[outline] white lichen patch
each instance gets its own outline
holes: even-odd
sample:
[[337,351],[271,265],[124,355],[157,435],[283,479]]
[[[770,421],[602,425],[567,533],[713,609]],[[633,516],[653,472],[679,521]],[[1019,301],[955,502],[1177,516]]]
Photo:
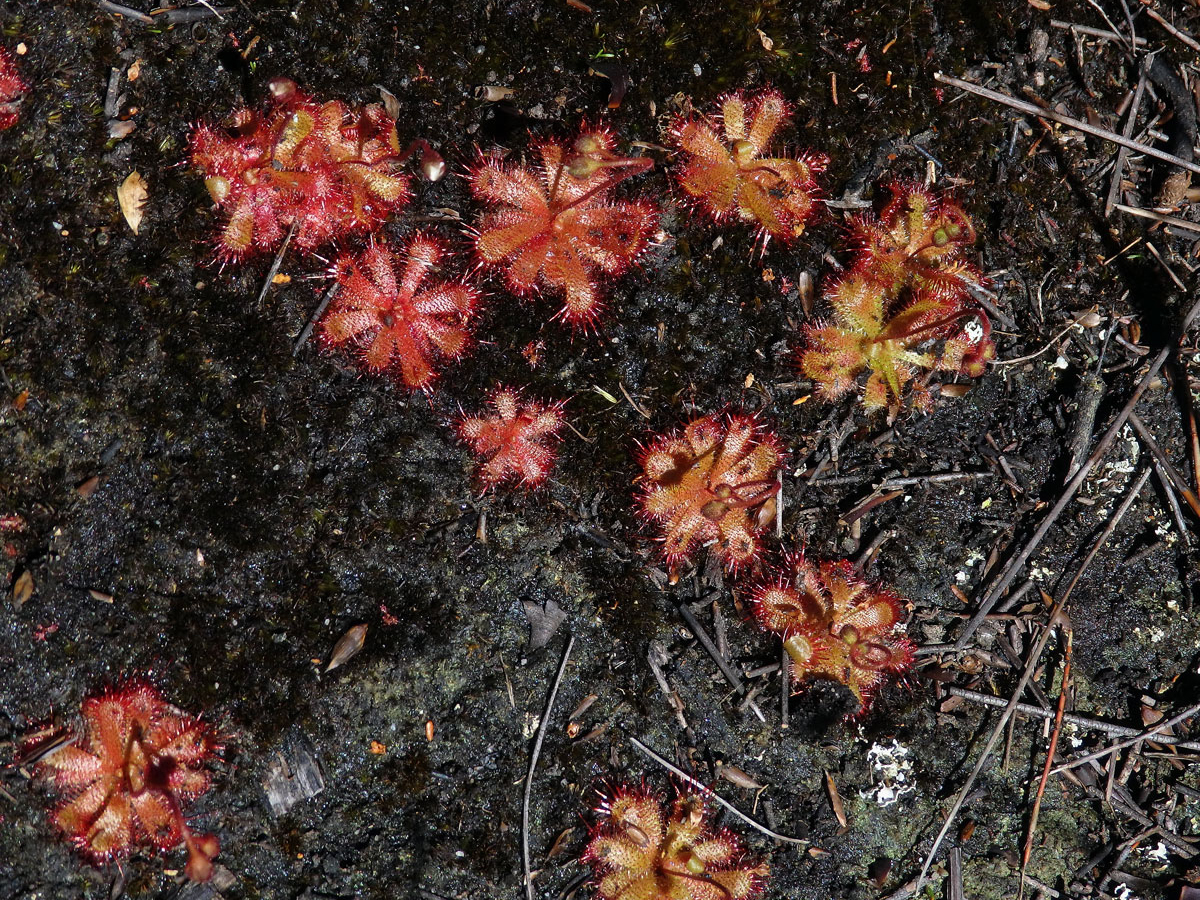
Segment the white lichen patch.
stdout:
[[1143,847],[1139,848],[1147,860],[1163,863],[1169,862],[1169,849],[1164,842],[1160,841],[1153,847]]
[[527,711],[524,715],[521,729],[523,737],[527,740],[531,738],[537,733],[541,720],[541,716]]
[[1125,487],[1136,470],[1141,451],[1138,439],[1132,428],[1127,424],[1122,427],[1118,440],[1114,441],[1114,447],[1109,460],[1096,470],[1090,480],[1089,491],[1093,496],[1104,495],[1105,499],[1098,512],[1105,513],[1110,509],[1116,499],[1123,494]]
[[872,799],[881,807],[893,805],[903,796],[916,790],[912,780],[912,763],[909,758],[910,750],[893,738],[890,747],[874,742],[867,754],[867,760],[871,767],[872,788],[860,791],[860,796],[865,799]]
[[1029,568],[1029,577],[1035,581],[1042,582],[1049,580],[1055,577],[1056,573],[1051,569],[1038,565],[1034,565]]
[[1147,516],[1145,519],[1146,522],[1154,525],[1154,533],[1156,537],[1163,541],[1169,546],[1175,544],[1178,540],[1178,535],[1170,522],[1158,519],[1154,516]]
[[983,553],[972,547],[963,563],[963,568],[956,572],[955,579],[958,584],[964,584],[969,580],[970,576],[969,570],[975,567],[985,559]]

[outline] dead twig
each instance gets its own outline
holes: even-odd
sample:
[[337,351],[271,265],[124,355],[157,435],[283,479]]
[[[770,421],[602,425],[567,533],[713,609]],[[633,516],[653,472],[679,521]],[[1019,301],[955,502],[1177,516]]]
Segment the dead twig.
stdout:
[[[1120,195],[1120,186],[1122,181],[1124,166],[1130,151],[1127,146],[1121,145],[1118,150],[1114,163],[1113,175],[1106,199],[1104,213],[1105,219],[1109,216]],[[1135,126],[1147,82],[1144,66],[1139,73],[1139,79],[1130,106],[1127,119],[1122,132],[1123,137],[1131,140],[1133,130]]]
[[1073,637],[1073,630],[1069,627],[1060,627],[1066,636],[1063,671],[1052,734],[1030,814],[1025,841],[1022,851],[1018,900],[1023,899],[1026,875],[1033,850],[1033,844],[1041,806],[1061,734],[1066,702],[1070,687]]
[[522,812],[522,850],[524,881],[528,900],[536,900],[531,872],[529,840],[529,815],[531,792],[534,774],[558,691],[574,644],[574,635],[570,635],[567,642],[538,730],[525,782]]
[[1081,325],[1085,317],[1091,315],[1091,311],[1085,311],[1080,313],[1064,328],[1060,331],[1038,351],[1013,359],[993,360],[991,366],[998,367],[1024,363],[1037,358],[1052,349],[1057,343],[1077,326]]
[[267,273],[256,302],[260,306],[281,267],[287,250],[294,235],[297,230],[299,222],[294,220]]
[[818,481],[824,472],[826,467],[832,462],[836,462],[842,445],[849,437],[853,431],[855,413],[853,408],[829,438],[829,448],[819,456],[815,467],[807,479],[801,481],[798,489],[797,494],[802,495],[805,489]]
[[[959,793],[936,838],[917,879],[917,894],[923,884],[936,853],[962,807],[971,789],[981,773],[1031,679],[1044,650],[1074,589],[1096,555],[1133,503],[1149,476],[1147,468],[1116,510],[1084,559],[1066,589],[1051,608],[1048,619],[1032,649],[1014,692],[1006,704],[976,763]],[[1098,458],[1095,452],[1075,478],[1082,482],[1081,474],[1086,473]],[[1199,299],[1185,320],[1185,326],[1200,310]],[[1138,397],[1148,382],[1144,382],[1135,392],[1130,404]],[[1168,354],[1161,354],[1160,367]],[[1127,404],[1126,417],[1133,407]]]
[[1141,731],[1127,730],[1132,733],[1126,740],[1118,741],[1098,750],[1070,759],[1051,770],[1050,774],[1057,774],[1077,767],[1089,761],[1103,757],[1144,740],[1151,740],[1155,742],[1200,751],[1200,742],[1183,740],[1162,732],[1196,715],[1200,710],[1200,703],[1190,706],[1170,719],[1162,721],[1148,730]]
[[679,603],[678,609],[689,629],[717,665],[728,684],[739,694],[743,694],[745,690],[744,682],[738,674],[720,652],[705,630],[685,603]]
[[1000,597],[1012,582],[1070,502],[1094,466],[1103,458],[1119,431],[1132,414],[1134,408],[1200,313],[1200,298],[1197,298],[1188,310],[1174,336],[1159,352],[1114,420],[1099,441],[1095,449],[1067,484],[1059,498],[1021,550],[1012,557],[979,600],[979,608],[966,625],[955,643],[956,650],[963,650],[974,633],[986,618]]
[[[924,484],[942,484],[984,478],[996,477],[996,473],[990,469],[981,471],[950,472],[904,477],[886,478],[877,485],[876,489],[883,491],[899,488],[917,486]],[[833,487],[870,481],[875,475],[851,475],[832,476],[819,482],[822,487]]]
[[885,528],[878,533],[859,554],[854,561],[853,566],[857,571],[862,572],[873,562],[874,558],[884,543],[897,535],[896,529]]
[[116,3],[109,0],[98,0],[97,5],[101,10],[128,18],[147,24],[153,24],[154,20],[148,15],[142,12]]
[[953,847],[949,853],[948,900],[965,900],[962,870],[961,848]]
[[1166,163],[1200,174],[1200,165],[1183,159],[1149,145],[1127,138],[1120,134],[1041,106],[1023,101],[967,81],[937,71],[934,75],[935,80],[1005,105],[1024,113],[1057,122],[1079,131],[1129,148]]
[[1190,48],[1195,51],[1200,52],[1200,43],[1189,35],[1170,23],[1164,18],[1151,6],[1146,6],[1144,9],[1146,15],[1154,20],[1170,34]]
[[1186,399],[1188,404],[1187,413],[1189,440],[1189,448],[1191,453],[1192,463],[1193,484],[1197,490],[1200,490],[1200,430],[1198,430],[1194,404],[1189,393]]
[[1164,488],[1173,487],[1183,498],[1195,516],[1200,517],[1200,502],[1195,493],[1191,490],[1182,476],[1162,451],[1153,435],[1136,413],[1131,413],[1128,420],[1165,474],[1164,482]]
[[787,843],[806,845],[811,843],[804,839],[784,835],[770,829],[744,813],[718,795],[707,786],[661,756],[635,737],[630,736],[629,741],[636,749],[682,780],[695,787],[701,796],[717,803],[742,821],[770,838]]
[[165,7],[153,10],[150,14],[155,24],[179,25],[184,24],[191,24],[211,18],[224,19],[225,15],[234,12],[234,6],[216,7],[202,0],[203,5],[184,9]]
[[[1093,7],[1117,37],[1118,41],[1125,46],[1126,50],[1132,53],[1134,45],[1131,43],[1131,39],[1126,37],[1118,30],[1116,25],[1112,22],[1107,13],[1095,0],[1087,0],[1088,4]],[[1131,37],[1136,40],[1136,34],[1133,33],[1133,26],[1130,22]]]
[[[1053,19],[1050,22],[1051,27],[1105,40],[1121,41],[1125,37],[1117,32],[1090,26]],[[1146,46],[1148,42],[1146,38],[1136,37],[1134,41],[1135,46]]]
[[1134,216],[1152,220],[1193,233],[1200,234],[1200,224],[1175,216],[1168,215],[1137,207],[1132,207],[1118,203],[1114,203],[1113,208]]
[[918,876],[914,893],[919,894],[936,854],[993,751],[1029,682],[1056,626],[1057,619],[1062,611],[1068,594],[1064,594],[1052,607],[1049,618],[1038,639],[1030,651],[1029,658],[1013,693],[983,748],[977,761],[959,792],[936,837]]
[[[1130,739],[1128,743],[1122,742],[1120,746],[1124,747],[1150,736],[1150,732],[1069,712],[1064,714],[1064,721],[1081,728]],[[996,708],[1004,708],[1007,704],[1007,698],[950,685],[942,688],[949,694],[969,701]],[[1052,774],[1107,755],[1120,747],[1111,743],[1105,747],[1064,763],[1052,770]],[[1015,713],[1049,720],[1055,716],[1054,710],[1021,701],[1015,708]],[[1200,752],[1200,742],[1184,740],[1172,735],[1159,735],[1151,738],[1156,742]],[[1161,729],[1176,722],[1168,722],[1157,727]]]
[[781,692],[780,696],[781,708],[781,720],[780,729],[785,730],[789,728],[789,707],[791,692],[791,660],[785,645],[781,645],[781,660],[778,665],[781,677]]
[[297,355],[311,335],[317,323],[338,291],[340,286],[338,282],[334,282],[324,293],[320,302],[294,343],[293,350],[293,356]]

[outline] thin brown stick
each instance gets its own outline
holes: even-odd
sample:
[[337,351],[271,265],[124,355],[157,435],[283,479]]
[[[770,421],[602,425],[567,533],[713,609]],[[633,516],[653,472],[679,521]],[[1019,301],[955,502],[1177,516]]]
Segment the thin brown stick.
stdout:
[[338,291],[340,286],[336,280],[324,293],[316,309],[310,317],[293,345],[293,356],[297,355],[311,335],[317,323]]
[[1146,15],[1150,17],[1159,24],[1170,34],[1195,51],[1200,52],[1200,43],[1184,32],[1171,24],[1151,7],[1147,6],[1145,10]]
[[260,291],[257,297],[256,304],[261,305],[269,289],[281,267],[286,253],[299,225],[298,219],[292,223],[267,273]]
[[[1130,151],[1127,146],[1121,145],[1115,158],[1113,175],[1106,200],[1104,213],[1105,219],[1109,216],[1120,195],[1120,187],[1126,160]],[[1122,131],[1122,135],[1127,139],[1131,138],[1139,112],[1147,81],[1144,69],[1140,73],[1139,79],[1129,109],[1128,118]]]
[[1148,740],[1200,751],[1200,743],[1193,741],[1183,741],[1172,735],[1160,733],[1196,715],[1200,710],[1200,703],[1190,706],[1170,719],[1164,721],[1147,730],[1136,733],[1124,740],[1113,743],[1105,747],[1071,759],[1052,769],[1050,774],[1057,774],[1077,767],[1082,764],[1118,751],[1141,741]]
[[1101,438],[1096,448],[1066,485],[1058,500],[1046,515],[1041,524],[1019,552],[1009,560],[1001,572],[979,599],[979,608],[966,625],[955,643],[956,649],[961,651],[1015,578],[1074,496],[1092,469],[1104,456],[1118,433],[1133,412],[1134,408],[1200,313],[1200,296],[1187,311],[1175,335],[1159,352],[1119,413]]
[[1013,693],[983,748],[977,761],[959,792],[927,856],[918,877],[914,893],[919,894],[937,852],[957,817],[969,793],[981,773],[1030,681],[1063,609],[1068,594],[1063,594],[1051,609],[1048,621],[1030,652],[1029,658]]
[[797,494],[802,494],[807,487],[817,482],[821,477],[826,467],[830,462],[835,461],[840,451],[841,446],[848,438],[853,431],[853,425],[855,414],[853,408],[829,438],[829,446],[826,452],[819,457],[816,465],[811,474],[799,484]]
[[781,660],[779,664],[781,679],[780,699],[781,705],[781,720],[780,729],[784,730],[789,728],[789,707],[791,692],[791,660],[785,645],[781,643]]
[[767,836],[779,841],[802,845],[810,844],[808,840],[784,835],[774,831],[758,822],[715,793],[711,788],[685,772],[649,748],[646,744],[631,735],[628,740],[638,750],[676,776],[696,788],[702,797],[713,800],[745,823]]
[[1134,216],[1154,220],[1170,227],[1175,227],[1193,233],[1200,233],[1200,224],[1178,217],[1164,214],[1138,207],[1132,207],[1119,203],[1114,203],[1113,208]]
[[531,793],[534,774],[558,691],[562,681],[571,653],[575,639],[574,635],[570,635],[567,642],[538,730],[525,782],[522,810],[522,852],[524,879],[527,900],[536,900],[530,862],[529,831],[529,816]]
[[965,896],[962,869],[962,859],[961,848],[955,846],[949,853],[948,900],[965,900]]
[[[1062,764],[1053,773],[1105,756],[1115,750],[1151,736],[1150,732],[1074,713],[1066,713],[1063,721],[1081,728],[1096,731],[1116,737],[1129,738],[1129,743],[1121,743],[1119,748],[1112,744]],[[1007,698],[949,685],[943,689],[950,695],[995,708],[1004,708],[1007,704]],[[1048,720],[1055,716],[1054,710],[1032,704],[1022,702],[1017,704],[1014,714],[1026,715]],[[1171,735],[1161,735],[1152,738],[1157,742],[1200,752],[1200,742],[1184,740]],[[1196,710],[1189,709],[1194,715]],[[1163,723],[1162,727],[1172,723]]]
[[[1097,0],[1087,0],[1088,4],[1094,8],[1098,14],[1102,17],[1113,33],[1117,35],[1119,42],[1125,46],[1127,51],[1132,52],[1134,46],[1131,42],[1130,38],[1126,38],[1117,28],[1115,24],[1111,20],[1104,9],[1097,2]],[[1131,34],[1133,29],[1132,24],[1130,24]],[[1136,34],[1131,36],[1136,38]]]
[[1005,366],[1023,363],[1035,359],[1049,351],[1064,337],[1090,315],[1090,311],[1082,311],[1074,319],[1039,350],[1016,358],[999,360],[992,360],[991,365],[995,367]]
[[[1090,26],[1053,19],[1050,23],[1052,27],[1075,32],[1084,35],[1110,41],[1120,41],[1125,37],[1117,32]],[[1145,46],[1148,42],[1146,38],[1136,37],[1134,40],[1135,46]]]
[[738,694],[743,694],[745,690],[744,682],[728,662],[721,654],[709,635],[685,603],[679,603],[678,608],[688,628],[713,660],[728,683]]
[[1142,474],[1123,500],[1121,504],[1110,518],[1107,524],[1078,568],[1064,593],[1064,597],[1069,597],[1094,558],[1133,504],[1149,477],[1150,469],[1146,469]]
[[[1081,564],[1066,589],[1052,607],[1046,624],[1032,649],[1017,685],[987,741],[976,764],[968,776],[936,838],[918,876],[916,894],[920,891],[936,853],[962,807],[971,789],[981,773],[1029,683],[1059,618],[1080,578],[1133,503],[1149,476],[1148,468],[1117,509]],[[1184,322],[1190,322],[1190,317],[1200,311],[1199,299]],[[1096,453],[1080,471],[1085,473],[1095,461]],[[1140,394],[1135,390],[1134,398]],[[1163,354],[1162,363],[1167,358]]]
[[1149,250],[1156,260],[1179,290],[1186,292],[1186,286],[1170,266],[1166,262],[1162,257],[1156,246],[1151,241],[1147,240],[1144,245]]
[[1190,535],[1183,517],[1183,512],[1176,495],[1177,493],[1169,475],[1164,471],[1161,464],[1156,459],[1152,464],[1162,486],[1168,509],[1178,533],[1190,550],[1191,541]]
[[1149,145],[1127,138],[1120,134],[1041,106],[1023,101],[967,81],[937,71],[934,75],[935,80],[1008,106],[1024,113],[1057,122],[1079,131],[1129,148],[1159,160],[1200,174],[1200,164],[1183,159]]
[[109,0],[98,0],[97,5],[100,9],[107,12],[125,17],[147,24],[154,24],[154,19],[142,12],[116,3]]
[[[989,470],[982,471],[947,472],[916,476],[890,478],[886,478],[874,487],[878,490],[885,491],[897,488],[916,486],[924,484],[942,484],[983,478],[996,477],[996,472]],[[830,487],[854,484],[872,480],[876,476],[869,474],[858,475],[850,474],[823,479],[819,484],[823,487]]]
[[1071,669],[1073,638],[1073,631],[1069,627],[1064,629],[1066,637],[1062,678],[1052,734],[1029,819],[1024,847],[1022,851],[1018,900],[1023,899],[1026,874],[1032,854],[1034,838],[1045,790],[1060,738],[1067,697],[1069,692]]
[[1200,518],[1200,500],[1191,490],[1182,476],[1162,451],[1153,435],[1141,419],[1135,413],[1131,413],[1129,419],[1130,423],[1138,434],[1144,444],[1164,471],[1170,483],[1180,494],[1196,516]]
[[896,529],[885,528],[878,533],[859,554],[852,564],[857,571],[862,572],[869,566],[884,543],[897,535]]
[[1189,393],[1187,414],[1189,438],[1189,444],[1192,460],[1193,488],[1200,491],[1200,435],[1198,431],[1194,404]]

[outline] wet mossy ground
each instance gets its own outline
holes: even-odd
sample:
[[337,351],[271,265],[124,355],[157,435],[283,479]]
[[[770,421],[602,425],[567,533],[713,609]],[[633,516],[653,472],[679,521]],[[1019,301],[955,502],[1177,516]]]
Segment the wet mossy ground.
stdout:
[[[775,85],[797,106],[789,142],[828,153],[827,195],[935,171],[977,222],[979,258],[1015,328],[996,323],[1001,360],[1039,351],[1080,311],[1131,317],[1154,350],[1169,332],[1180,300],[1161,267],[1140,248],[1119,256],[1141,225],[1100,217],[1107,180],[1083,177],[1110,148],[1014,130],[1008,113],[935,85],[933,72],[966,73],[1015,94],[1042,72],[1041,97],[1110,117],[1133,78],[1116,50],[1089,42],[1082,55],[1049,16],[1103,26],[1087,3],[1060,3],[1044,14],[1022,0],[953,3],[621,2],[353,3],[239,2],[223,17],[165,29],[115,17],[86,2],[0,4],[3,39],[33,86],[19,126],[0,136],[0,515],[21,521],[0,535],[8,587],[28,571],[36,587],[28,603],[0,607],[0,742],[16,742],[33,721],[70,716],[89,689],[127,673],[149,673],[170,700],[217,723],[228,746],[214,789],[194,804],[199,823],[220,834],[229,898],[517,897],[521,892],[521,782],[567,632],[577,638],[533,786],[531,839],[539,896],[554,897],[577,878],[594,789],[614,779],[668,781],[627,743],[632,734],[712,781],[718,758],[768,786],[760,796],[720,781],[724,795],[823,852],[747,840],[773,867],[769,896],[820,900],[885,896],[912,877],[995,719],[970,704],[943,711],[937,686],[948,679],[1006,697],[1015,677],[989,654],[944,658],[884,692],[869,716],[816,735],[781,730],[777,680],[758,696],[762,719],[740,703],[684,629],[677,603],[716,599],[728,621],[731,656],[748,670],[776,659],[778,647],[738,612],[730,582],[703,571],[664,588],[652,542],[632,511],[636,442],[700,413],[729,407],[763,411],[802,466],[853,409],[810,399],[789,358],[804,317],[796,286],[803,271],[820,281],[845,244],[836,209],[795,244],[758,255],[748,230],[711,228],[679,205],[662,170],[668,158],[630,188],[663,198],[665,239],[611,290],[611,308],[594,334],[572,334],[549,319],[553,299],[521,304],[490,282],[478,349],[427,397],[358,373],[311,341],[294,356],[292,343],[319,301],[321,260],[288,258],[289,281],[255,303],[267,261],[220,269],[209,264],[213,213],[202,181],[183,164],[190,126],[261,100],[267,78],[290,75],[319,96],[376,102],[380,84],[399,99],[401,138],[429,137],[459,175],[482,147],[522,153],[532,135],[570,136],[581,122],[607,122],[623,140],[660,146],[668,117],[688,103],[705,110],[722,91]],[[862,476],[823,487],[786,477],[785,540],[824,555],[854,555],[882,530],[892,530],[871,570],[911,601],[910,634],[919,645],[954,638],[988,561],[1024,541],[1061,488],[1074,397],[1102,342],[1081,328],[1026,364],[995,367],[963,397],[889,424],[858,411],[831,473]],[[1143,694],[1176,708],[1194,695],[1200,621],[1192,610],[1196,562],[1153,480],[1076,589],[1071,610],[1077,711],[1135,725]],[[567,402],[572,425],[555,478],[535,494],[478,495],[467,454],[446,423],[500,381]],[[0,799],[0,898],[109,898],[119,870],[88,868],[51,832],[44,789],[9,767]],[[994,763],[964,811],[975,832],[960,839],[967,897],[1015,897],[1017,859],[1042,744],[1040,724],[1020,723],[1006,768]],[[1055,783],[1047,790],[1030,874],[1068,896],[1083,896],[1095,873],[1080,869],[1099,845],[1140,829],[1076,789]],[[1129,477],[1102,464],[1031,564],[1041,587],[1061,591],[1125,490]],[[280,748],[297,733],[312,742],[327,788],[277,818],[266,804],[261,781]],[[476,214],[459,176],[419,189],[390,235],[425,227],[467,247],[447,210]],[[916,790],[886,808],[869,799],[868,747],[894,739],[911,748]],[[839,522],[884,476],[988,470],[981,479],[913,488],[849,527]],[[175,884],[160,860],[137,856],[121,867],[131,897],[206,896]],[[1165,382],[1138,409],[1185,469],[1183,418]],[[120,110],[138,126],[125,141],[109,141],[103,106],[110,69],[140,62]],[[1135,357],[1109,343],[1101,427],[1124,401],[1140,373]],[[568,618],[547,648],[528,653],[525,601],[560,604]],[[147,216],[137,237],[120,218],[115,189],[134,168],[150,183]],[[1131,782],[1151,802],[1195,776],[1147,759]],[[338,671],[319,674],[336,639],[357,623],[370,625],[364,650]],[[654,641],[672,654],[665,668],[692,730],[682,730],[646,661]],[[617,110],[606,109],[610,83],[588,71],[597,59],[626,65],[634,84]],[[1135,853],[1123,867],[1161,887],[1188,868]],[[850,823],[842,834],[824,793],[823,771],[836,778]],[[570,739],[565,718],[589,693],[598,696]],[[1123,437],[1106,461],[1145,465]],[[486,83],[514,90],[503,106],[476,97]],[[1000,623],[1019,651],[1033,641],[1019,623]],[[1051,36],[1045,59],[1029,54],[1035,29]],[[1057,649],[1038,679],[1054,696]],[[893,860],[882,885],[866,879],[878,859]],[[1179,809],[1176,827],[1194,834],[1196,810]],[[994,477],[1003,453],[1019,490]],[[1159,250],[1188,252],[1188,243],[1158,235]]]

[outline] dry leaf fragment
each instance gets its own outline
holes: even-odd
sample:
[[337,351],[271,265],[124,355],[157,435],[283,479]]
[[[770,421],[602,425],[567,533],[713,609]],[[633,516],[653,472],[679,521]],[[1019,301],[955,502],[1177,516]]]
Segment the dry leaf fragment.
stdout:
[[867,879],[877,888],[882,889],[890,874],[892,867],[892,860],[887,857],[879,857],[872,862],[868,867],[867,872]]
[[325,671],[327,673],[344,664],[361,650],[364,645],[366,635],[368,628],[368,624],[360,624],[349,629],[336,643],[331,654],[330,660]]
[[567,840],[573,833],[576,830],[573,826],[561,831],[555,839],[550,849],[546,855],[547,859],[552,859],[559,855],[567,845]]
[[614,59],[597,59],[590,61],[588,74],[606,78],[610,83],[610,95],[608,101],[608,108],[613,109],[619,108],[626,94],[633,84],[628,68],[624,63]]
[[98,475],[93,475],[77,483],[75,489],[78,495],[82,498],[86,499],[91,497],[100,485],[100,479]]
[[476,98],[489,102],[498,102],[506,99],[514,94],[514,89],[499,85],[489,85],[480,85],[476,87],[475,92]]
[[810,316],[812,312],[815,292],[814,280],[812,275],[809,271],[805,270],[800,272],[797,278],[797,283],[798,297],[800,301],[802,310],[806,316]]
[[547,645],[557,630],[567,618],[567,614],[555,600],[549,600],[544,605],[531,600],[524,600],[523,605],[530,627],[530,635],[526,650],[532,653]]
[[719,776],[739,787],[751,790],[761,790],[765,787],[758,782],[751,776],[739,767],[728,765],[722,765],[719,769]]
[[122,183],[117,192],[117,196],[122,213],[127,223],[136,236],[144,215],[144,208],[148,199],[148,186],[145,180],[135,169]]
[[108,126],[108,135],[110,139],[118,141],[123,140],[135,131],[137,127],[136,123],[132,121],[114,119],[109,121]]
[[383,102],[385,114],[394,121],[399,118],[401,110],[398,98],[389,90],[382,85],[378,84],[374,86],[378,89],[381,98]]
[[836,783],[832,775],[827,770],[824,772],[825,780],[825,785],[832,809],[842,829],[844,830],[848,829],[848,820],[844,809],[844,805],[837,788]]
[[29,570],[25,570],[16,580],[12,589],[12,599],[15,606],[19,609],[31,598],[34,588],[34,582],[32,574]]
[[599,699],[597,694],[591,693],[584,697],[584,698],[568,718],[571,720],[577,720]]

